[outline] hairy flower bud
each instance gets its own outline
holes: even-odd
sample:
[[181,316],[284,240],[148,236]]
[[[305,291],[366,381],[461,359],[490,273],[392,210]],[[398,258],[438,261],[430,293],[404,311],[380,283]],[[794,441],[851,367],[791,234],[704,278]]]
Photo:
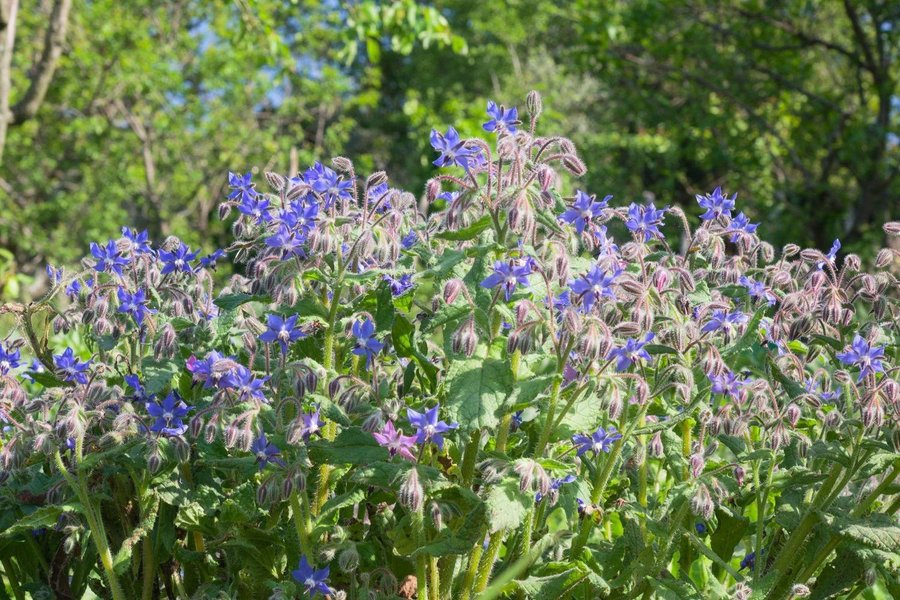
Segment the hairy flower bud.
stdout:
[[425,194],[426,198],[429,203],[434,202],[437,197],[441,194],[441,184],[439,180],[435,179],[430,179],[426,184],[425,190]]
[[581,177],[587,172],[587,168],[584,162],[576,155],[569,154],[564,156],[562,159],[563,166],[573,175],[577,177]]
[[526,109],[533,120],[537,120],[541,114],[543,109],[543,106],[541,94],[535,90],[531,90],[526,97]]
[[712,517],[714,509],[714,504],[706,484],[701,484],[690,501],[690,508],[693,514],[706,520],[708,520]]
[[477,346],[478,339],[476,333],[474,316],[469,316],[457,330],[453,334],[451,340],[451,345],[454,352],[459,353],[464,353],[467,357],[471,357],[474,353]]
[[695,479],[699,477],[702,473],[705,467],[705,458],[703,453],[695,453],[690,456],[689,462],[692,475]]
[[785,414],[792,428],[796,427],[801,415],[801,410],[799,406],[795,403],[790,403],[786,410]]
[[464,290],[465,284],[460,280],[455,278],[447,281],[444,286],[443,291],[443,299],[448,304],[453,304],[459,295]]
[[332,159],[332,164],[336,170],[342,172],[349,173],[353,170],[353,166],[352,161],[345,157],[339,156]]
[[285,188],[287,181],[285,177],[277,173],[266,171],[264,174],[265,179],[271,188],[276,192],[281,193]]
[[413,466],[409,471],[400,488],[398,496],[401,505],[412,511],[417,512],[422,510],[424,503],[424,490],[419,480],[417,469]]
[[151,474],[155,474],[158,473],[162,465],[162,459],[158,452],[154,450],[149,456],[147,462],[148,469]]
[[338,564],[341,571],[348,573],[356,571],[359,565],[360,557],[355,545],[351,545],[339,553],[338,558]]
[[740,466],[736,466],[734,469],[734,476],[738,486],[741,487],[743,486],[745,478],[745,470]]

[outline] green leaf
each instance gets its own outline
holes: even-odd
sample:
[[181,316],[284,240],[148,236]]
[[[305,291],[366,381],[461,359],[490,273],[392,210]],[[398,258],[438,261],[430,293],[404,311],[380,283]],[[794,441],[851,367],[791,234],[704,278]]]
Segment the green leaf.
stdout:
[[843,537],[854,541],[865,546],[884,551],[897,552],[900,547],[900,528],[893,518],[881,513],[875,513],[864,518],[855,518],[848,516],[840,516],[824,515],[826,522],[833,531]]
[[534,504],[534,496],[522,493],[519,489],[518,480],[508,479],[502,483],[492,486],[488,493],[486,500],[489,531],[493,533],[506,529],[515,529],[520,526],[529,510]]
[[459,423],[460,433],[465,434],[479,428],[495,428],[508,407],[508,399],[513,386],[513,378],[509,362],[496,359],[489,358],[484,360],[473,359],[454,361],[447,373],[448,387],[446,406],[446,413],[451,421]]
[[215,305],[224,310],[234,310],[244,304],[251,302],[262,302],[267,303],[272,300],[267,296],[260,296],[243,293],[237,293],[220,296],[213,301]]
[[0,533],[0,538],[7,537],[20,532],[28,532],[28,536],[32,530],[50,527],[56,525],[59,518],[64,512],[71,512],[80,513],[82,509],[81,503],[72,502],[60,505],[49,505],[38,508],[32,512],[14,522],[10,527]]
[[43,386],[48,388],[57,387],[71,386],[72,384],[59,379],[52,373],[44,371],[40,372],[28,371],[27,375],[31,377],[34,381]]
[[728,507],[718,507],[716,511],[717,526],[710,536],[712,550],[726,562],[730,562],[734,549],[741,540],[750,525],[750,519],[734,514]]
[[464,228],[453,231],[446,231],[439,233],[434,236],[437,239],[452,241],[466,241],[474,239],[482,232],[491,227],[491,216],[485,215]]
[[361,489],[357,489],[341,495],[333,497],[324,504],[317,519],[320,522],[327,518],[332,513],[338,511],[342,508],[365,501],[366,493]]
[[588,578],[589,572],[582,568],[570,568],[557,574],[539,577],[534,576],[515,582],[516,586],[531,600],[558,600],[573,590]]
[[311,441],[308,445],[310,459],[315,463],[363,465],[378,461],[386,461],[389,457],[386,449],[380,446],[372,435],[357,427],[343,429],[334,441],[322,440]]
[[170,387],[173,378],[181,372],[181,367],[173,361],[158,361],[147,358],[142,363],[142,372],[145,387],[148,393],[155,394],[159,394]]

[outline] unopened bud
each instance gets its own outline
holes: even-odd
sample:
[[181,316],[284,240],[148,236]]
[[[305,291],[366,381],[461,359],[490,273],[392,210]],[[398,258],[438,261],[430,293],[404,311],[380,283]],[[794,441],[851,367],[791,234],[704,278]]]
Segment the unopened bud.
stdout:
[[542,112],[543,106],[541,94],[535,90],[531,90],[526,97],[526,109],[533,120],[538,119]]
[[411,511],[418,512],[422,510],[424,503],[424,490],[419,480],[417,469],[413,466],[408,473],[403,483],[400,488],[398,498],[401,504]]
[[738,486],[743,486],[745,478],[745,470],[740,466],[736,466],[734,469],[734,476]]
[[464,283],[458,279],[449,279],[446,283],[443,289],[443,299],[448,304],[453,304],[464,288]]
[[332,164],[336,170],[347,173],[351,172],[353,169],[353,164],[348,158],[339,156],[332,159]]
[[356,571],[359,565],[360,557],[355,547],[356,546],[351,546],[343,550],[338,556],[338,564],[340,569],[344,572],[350,573]]

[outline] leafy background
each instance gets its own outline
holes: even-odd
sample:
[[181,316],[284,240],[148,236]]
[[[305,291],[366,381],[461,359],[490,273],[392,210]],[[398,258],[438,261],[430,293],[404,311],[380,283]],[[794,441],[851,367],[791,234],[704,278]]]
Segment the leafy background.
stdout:
[[590,193],[615,194],[618,203],[649,198],[697,210],[692,197],[718,185],[740,193],[742,206],[774,244],[793,242],[825,249],[839,236],[847,248],[869,258],[884,243],[881,223],[900,214],[897,71],[900,5],[887,1],[787,0],[572,1],[366,0],[349,2],[297,0],[37,0],[29,2],[0,1],[0,26],[9,29],[9,6],[20,4],[10,68],[0,73],[9,78],[8,103],[13,108],[26,97],[43,65],[53,16],[66,9],[65,34],[46,94],[32,115],[10,119],[0,167],[0,286],[6,299],[33,296],[44,288],[43,263],[74,264],[93,240],[105,240],[125,224],[149,229],[153,240],[172,233],[210,250],[228,236],[212,212],[224,193],[227,171],[295,171],[318,157],[352,155],[359,170],[387,169],[394,183],[416,192],[433,172],[428,130],[453,124],[466,136],[479,132],[487,98],[509,103],[535,88],[546,98],[545,126],[572,137],[590,169],[582,184]]

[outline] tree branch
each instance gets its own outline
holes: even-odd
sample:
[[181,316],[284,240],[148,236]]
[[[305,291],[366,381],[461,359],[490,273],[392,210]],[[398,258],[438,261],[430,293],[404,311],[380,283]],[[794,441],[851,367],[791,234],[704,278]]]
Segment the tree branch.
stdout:
[[37,112],[44,99],[55,72],[58,61],[62,53],[72,0],[56,0],[45,35],[44,46],[39,61],[34,67],[34,74],[31,78],[28,90],[19,102],[12,108],[11,125],[17,125],[33,117]]

